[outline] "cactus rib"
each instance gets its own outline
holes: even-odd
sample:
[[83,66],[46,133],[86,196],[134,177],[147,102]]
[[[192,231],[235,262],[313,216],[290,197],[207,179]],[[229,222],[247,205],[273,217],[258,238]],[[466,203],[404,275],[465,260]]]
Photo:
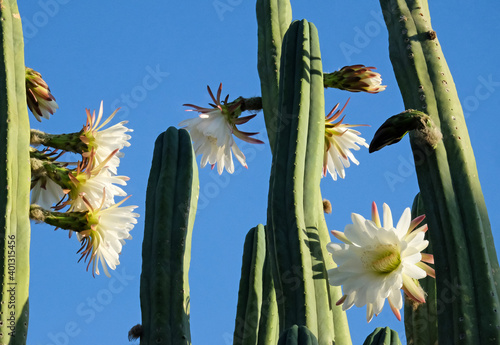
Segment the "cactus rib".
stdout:
[[[426,303],[417,303],[405,297],[404,315],[406,342],[412,345],[434,345],[438,343],[438,327],[436,282],[434,278],[428,276],[418,281],[426,293]],[[419,216],[425,214],[425,209],[419,193],[414,200],[412,208],[412,220]],[[432,241],[425,250],[426,253],[432,253]],[[424,220],[419,226],[425,225],[426,221]]]

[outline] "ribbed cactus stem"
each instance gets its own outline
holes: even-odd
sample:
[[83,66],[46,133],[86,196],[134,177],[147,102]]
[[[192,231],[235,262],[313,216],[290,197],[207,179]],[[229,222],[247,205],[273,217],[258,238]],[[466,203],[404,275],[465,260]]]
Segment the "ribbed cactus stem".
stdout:
[[258,344],[262,345],[273,344],[277,343],[279,332],[279,325],[275,291],[272,279],[271,269],[266,258],[266,239],[265,228],[262,224],[250,230],[246,237],[244,246],[241,275],[238,297],[238,301],[233,345],[254,345]]
[[368,336],[363,345],[402,345],[397,332],[393,330],[388,327],[382,328],[383,327],[378,327]]
[[146,215],[143,245],[143,261],[141,279],[141,291],[142,329],[141,344],[162,344],[166,345],[191,344],[189,318],[190,304],[188,274],[191,255],[191,239],[199,192],[198,172],[190,136],[186,130],[170,127],[167,131],[161,134],[156,141],[146,195]]
[[452,297],[443,302],[438,322],[440,344],[497,344],[500,340],[500,299],[500,273],[490,225],[479,181],[475,162],[462,110],[453,81],[436,35],[431,26],[427,0],[380,0],[389,33],[389,47],[391,59],[406,108],[419,110],[428,114],[444,136],[434,149],[423,148],[414,134],[409,136],[414,154],[419,184],[429,223],[429,232],[435,253],[436,282],[438,291],[447,291]]
[[318,341],[314,334],[305,326],[301,325],[302,326],[294,325],[284,331],[280,336],[278,343],[278,345],[318,345]]
[[15,0],[1,1],[0,35],[2,38],[0,46],[1,57],[0,80],[0,158],[1,165],[0,174],[0,207],[2,215],[0,219],[0,248],[2,248],[2,273],[0,329],[0,344],[26,344],[28,321],[30,226],[28,215],[29,209],[30,175],[29,150],[29,123],[26,102],[24,54],[22,28],[20,15]]
[[[405,333],[408,345],[436,345],[438,342],[438,328],[437,299],[436,282],[433,277],[428,276],[418,281],[420,285],[426,293],[426,303],[418,303],[406,297],[404,311]],[[425,214],[425,211],[422,199],[418,193],[412,207],[412,220],[419,216]],[[433,254],[431,240],[428,246],[424,252]],[[424,220],[420,225],[421,227],[427,222]]]
[[291,24],[284,38],[281,59],[278,118],[277,125],[280,129],[276,134],[270,184],[268,218],[269,236],[267,237],[277,295],[282,297],[278,303],[281,332],[295,325],[305,325],[318,339],[319,344],[338,344],[351,343],[345,316],[340,307],[336,307],[332,296],[339,297],[338,288],[329,286],[326,271],[333,263],[325,248],[329,238],[324,219],[320,187],[325,121],[322,67],[317,30],[313,24],[303,20]]
[[280,129],[277,122],[278,112],[278,95],[279,81],[280,61],[282,45],[282,40],[292,20],[292,12],[289,0],[257,0],[256,8],[258,28],[258,70],[261,83],[262,100],[262,104],[267,131],[271,149],[274,150],[274,144],[277,133]]

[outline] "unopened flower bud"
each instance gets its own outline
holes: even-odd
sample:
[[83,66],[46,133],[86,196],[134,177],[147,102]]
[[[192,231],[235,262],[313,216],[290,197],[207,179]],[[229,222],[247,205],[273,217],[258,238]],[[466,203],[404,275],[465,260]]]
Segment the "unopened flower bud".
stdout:
[[382,79],[380,74],[372,71],[376,67],[366,67],[363,65],[355,65],[351,66],[345,66],[339,70],[332,73],[324,73],[324,84],[325,88],[330,87],[345,90],[352,92],[360,92],[377,93],[385,90],[386,85],[381,85]]

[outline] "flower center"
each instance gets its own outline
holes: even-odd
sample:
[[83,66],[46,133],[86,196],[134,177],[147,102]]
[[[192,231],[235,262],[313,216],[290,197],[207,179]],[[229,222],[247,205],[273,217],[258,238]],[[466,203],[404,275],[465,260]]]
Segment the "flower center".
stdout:
[[396,245],[390,244],[385,245],[370,246],[365,249],[361,257],[361,260],[365,268],[365,269],[379,273],[389,273],[393,271],[398,268],[401,263],[400,252]]
[[207,136],[208,141],[212,144],[215,145],[217,144],[217,138],[212,136]]

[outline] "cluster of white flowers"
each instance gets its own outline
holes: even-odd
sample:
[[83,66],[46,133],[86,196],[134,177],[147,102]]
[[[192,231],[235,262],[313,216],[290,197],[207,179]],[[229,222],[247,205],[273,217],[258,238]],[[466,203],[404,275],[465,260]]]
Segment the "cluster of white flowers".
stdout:
[[[49,210],[72,212],[84,212],[87,225],[83,228],[67,230],[77,231],[77,238],[81,243],[80,251],[84,260],[88,260],[92,265],[93,272],[99,274],[98,264],[100,260],[106,276],[110,276],[106,265],[113,269],[119,264],[118,256],[126,239],[132,238],[129,233],[137,222],[136,217],[140,216],[132,211],[138,206],[119,207],[127,198],[116,204],[115,197],[125,197],[127,193],[120,187],[125,185],[129,177],[117,175],[117,171],[122,155],[120,151],[123,147],[130,146],[129,142],[131,129],[127,128],[125,120],[106,129],[102,128],[111,121],[116,111],[105,121],[100,125],[103,113],[102,101],[97,117],[87,109],[87,123],[80,132],[68,136],[68,138],[76,138],[77,143],[65,143],[64,147],[85,147],[81,152],[75,152],[81,154],[82,159],[76,163],[64,162],[50,158],[54,151],[46,155],[47,150],[37,151],[39,162],[38,166],[43,166],[40,173],[33,174],[31,202]],[[45,161],[40,161],[40,157],[47,157]]]

